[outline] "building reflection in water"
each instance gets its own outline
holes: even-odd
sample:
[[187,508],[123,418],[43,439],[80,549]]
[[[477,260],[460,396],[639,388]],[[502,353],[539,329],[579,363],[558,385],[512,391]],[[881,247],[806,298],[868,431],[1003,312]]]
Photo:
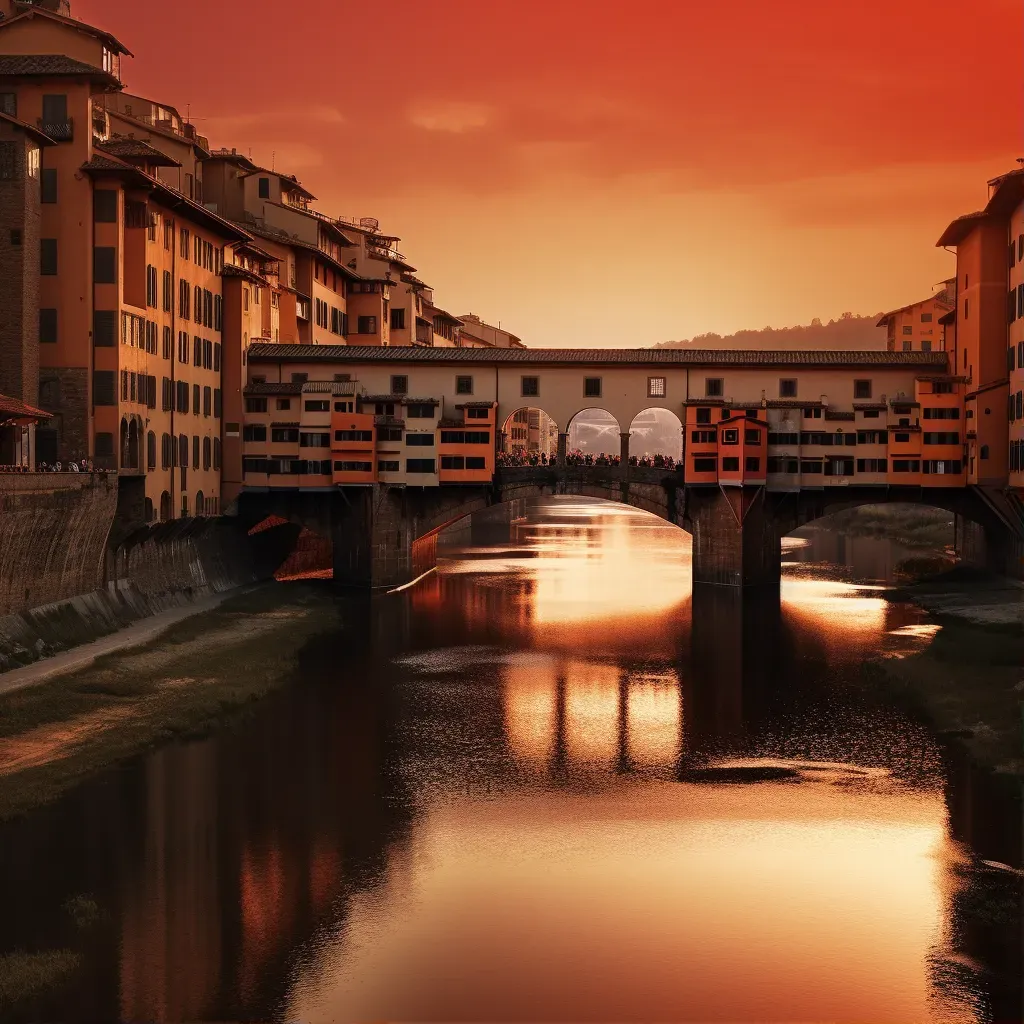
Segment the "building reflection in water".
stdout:
[[59,904],[73,893],[91,893],[109,918],[93,937],[73,995],[33,1016],[65,1020],[337,1019],[702,1019],[1009,1020],[1018,991],[985,978],[986,967],[1008,974],[991,929],[963,926],[970,893],[958,876],[968,841],[1000,861],[1020,855],[1011,815],[970,773],[949,764],[923,728],[866,698],[855,686],[861,660],[879,649],[905,657],[929,642],[915,610],[887,604],[881,592],[813,575],[787,577],[781,598],[703,587],[691,595],[687,538],[661,522],[605,505],[556,502],[517,524],[468,523],[457,538],[456,559],[395,601],[345,603],[342,632],[318,638],[303,648],[292,681],[239,724],[204,741],[170,746],[72,794],[52,811],[0,829],[0,941],[45,947],[68,941]]

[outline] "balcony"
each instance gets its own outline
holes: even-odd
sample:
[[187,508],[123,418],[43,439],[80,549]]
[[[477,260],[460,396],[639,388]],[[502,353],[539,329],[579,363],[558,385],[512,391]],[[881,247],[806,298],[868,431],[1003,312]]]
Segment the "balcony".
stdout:
[[46,121],[41,118],[37,120],[37,125],[40,131],[56,142],[65,142],[72,141],[74,136],[74,121],[70,117],[60,120]]

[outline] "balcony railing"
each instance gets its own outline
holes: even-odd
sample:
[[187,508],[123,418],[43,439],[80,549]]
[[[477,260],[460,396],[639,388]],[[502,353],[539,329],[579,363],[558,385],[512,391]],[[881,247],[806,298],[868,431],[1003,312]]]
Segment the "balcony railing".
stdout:
[[39,118],[37,122],[38,129],[56,142],[72,141],[74,136],[74,123],[72,118],[50,121]]

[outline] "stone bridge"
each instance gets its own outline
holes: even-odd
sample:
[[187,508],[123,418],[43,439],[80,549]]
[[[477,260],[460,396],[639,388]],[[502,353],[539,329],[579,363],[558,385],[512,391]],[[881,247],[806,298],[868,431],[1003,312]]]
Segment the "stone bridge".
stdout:
[[580,495],[622,503],[661,517],[693,535],[693,582],[737,586],[777,584],[781,573],[781,538],[800,526],[838,511],[867,504],[910,503],[945,509],[956,518],[960,538],[968,530],[974,538],[972,550],[998,571],[1015,571],[1024,555],[1024,518],[1018,505],[1002,492],[974,486],[946,488],[843,486],[777,492],[767,488],[686,485],[680,471],[612,466],[549,466],[498,469],[491,484],[414,488],[381,484],[316,491],[290,490],[245,491],[238,499],[243,524],[254,524],[272,515],[332,538],[335,579],[343,584],[389,589],[409,582],[434,566],[439,531],[468,515],[505,502],[555,495]]

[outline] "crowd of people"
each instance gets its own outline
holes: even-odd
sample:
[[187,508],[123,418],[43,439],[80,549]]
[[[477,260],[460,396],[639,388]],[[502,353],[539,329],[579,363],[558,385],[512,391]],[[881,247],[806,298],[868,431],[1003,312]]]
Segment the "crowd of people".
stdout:
[[[85,473],[94,472],[92,460],[86,458],[78,460],[58,461],[53,463],[39,462],[33,472],[51,472],[58,473],[62,472]],[[22,464],[13,464],[11,465],[0,465],[0,473],[25,473],[33,471],[29,466]]]
[[[521,448],[497,453],[496,464],[499,468],[534,467],[543,467],[556,465],[556,458],[546,452],[528,451]],[[577,448],[566,452],[565,461],[567,466],[587,466],[618,467],[621,461],[619,454],[587,453]],[[673,457],[660,454],[650,455],[646,453],[639,456],[633,455],[629,456],[629,465],[633,467],[673,470],[679,465]]]

